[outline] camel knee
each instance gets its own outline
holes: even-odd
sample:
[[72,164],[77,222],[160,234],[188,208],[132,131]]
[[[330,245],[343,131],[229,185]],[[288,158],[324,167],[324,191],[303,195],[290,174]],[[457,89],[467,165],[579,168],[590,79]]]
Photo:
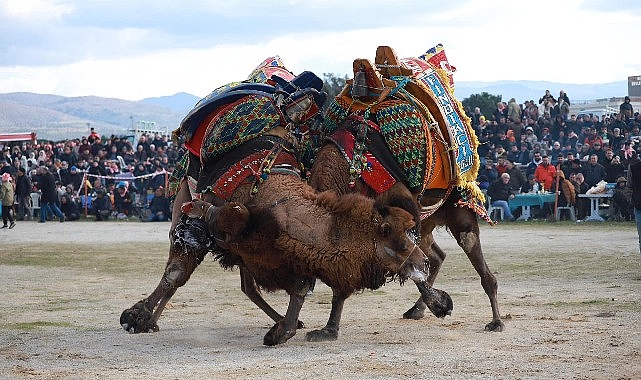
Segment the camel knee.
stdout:
[[187,269],[184,264],[179,262],[177,262],[168,264],[165,270],[164,276],[163,276],[168,285],[172,288],[177,288],[183,286],[187,282],[189,278],[191,273]]
[[467,253],[471,252],[474,247],[478,242],[479,241],[478,236],[475,232],[468,231],[470,232],[461,232],[459,235],[458,243],[461,248]]

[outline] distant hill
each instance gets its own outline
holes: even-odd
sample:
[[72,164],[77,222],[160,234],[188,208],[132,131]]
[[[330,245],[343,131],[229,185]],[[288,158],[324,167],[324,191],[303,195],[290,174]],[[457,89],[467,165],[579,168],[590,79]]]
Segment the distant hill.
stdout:
[[153,104],[165,107],[181,114],[186,115],[194,106],[200,99],[199,97],[183,92],[181,92],[170,96],[166,96],[147,98],[140,101],[140,102],[148,104]]
[[[15,93],[0,94],[0,132],[30,132],[35,131],[40,139],[60,140],[88,135],[90,125],[103,135],[126,135],[133,124],[142,121],[153,121],[159,129],[173,131],[201,97],[182,92],[173,95],[148,98],[138,101],[129,101],[120,99],[91,96],[73,97],[19,92]],[[627,81],[623,81],[594,85],[584,85],[529,81],[499,81],[497,82],[457,82],[455,93],[458,99],[463,100],[471,95],[486,92],[493,95],[501,95],[503,100],[507,101],[513,97],[521,104],[526,100],[538,100],[548,88],[556,97],[560,89],[565,90],[573,104],[587,103],[591,100],[627,96]]]
[[35,131],[40,139],[58,140],[86,136],[89,131],[89,127],[93,127],[102,135],[126,135],[133,125],[141,121],[153,121],[159,129],[171,131],[178,127],[182,119],[188,112],[180,112],[162,105],[155,104],[153,100],[139,101],[130,101],[119,99],[90,96],[76,97],[66,97],[55,95],[24,93],[16,93],[0,94],[0,132],[30,132]]

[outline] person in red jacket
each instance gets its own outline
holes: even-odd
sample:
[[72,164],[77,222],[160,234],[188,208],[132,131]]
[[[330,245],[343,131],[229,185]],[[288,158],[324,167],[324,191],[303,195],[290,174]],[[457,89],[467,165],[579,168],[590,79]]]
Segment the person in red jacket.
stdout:
[[544,189],[549,192],[555,181],[556,168],[552,165],[550,163],[549,157],[546,155],[542,156],[542,161],[537,167],[534,174],[536,181],[544,184]]

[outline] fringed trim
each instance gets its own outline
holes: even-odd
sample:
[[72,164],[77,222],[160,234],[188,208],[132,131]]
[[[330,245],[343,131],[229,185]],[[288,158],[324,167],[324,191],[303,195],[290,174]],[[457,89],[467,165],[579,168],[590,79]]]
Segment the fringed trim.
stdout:
[[498,223],[492,220],[484,206],[485,198],[476,182],[471,182],[464,186],[459,187],[461,198],[456,205],[458,207],[467,207],[473,210],[478,216],[486,221],[490,226],[494,226]]

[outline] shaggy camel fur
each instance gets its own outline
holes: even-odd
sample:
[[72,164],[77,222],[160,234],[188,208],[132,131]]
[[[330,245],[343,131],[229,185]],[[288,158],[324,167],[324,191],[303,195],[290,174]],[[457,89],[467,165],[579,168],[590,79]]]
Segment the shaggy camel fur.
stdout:
[[[496,278],[487,265],[482,252],[479,235],[478,218],[474,211],[465,207],[457,207],[457,202],[461,195],[454,190],[439,209],[433,214],[420,222],[421,239],[419,246],[428,255],[429,271],[428,285],[432,286],[446,256],[440,247],[435,243],[432,233],[437,226],[446,226],[464,251],[480,277],[482,286],[489,298],[492,310],[492,321],[484,327],[489,331],[502,331],[504,326],[499,314]],[[419,221],[419,206],[431,206],[443,198],[444,192],[434,192],[428,191],[419,198],[418,194],[412,194],[404,183],[398,182],[385,192],[377,195],[361,181],[357,181],[354,187],[349,187],[350,175],[350,167],[342,153],[334,144],[328,143],[323,146],[317,155],[311,172],[310,185],[319,191],[333,190],[340,194],[346,194],[354,192],[366,194],[376,198],[378,204],[401,207],[413,214],[416,221]],[[404,313],[403,317],[409,319],[421,319],[427,306],[433,313],[440,308],[425,302],[426,297],[419,297],[414,306]]]
[[318,278],[331,287],[333,292],[332,309],[326,327],[306,333],[309,341],[336,340],[344,301],[356,291],[367,288],[376,289],[384,284],[387,277],[396,273],[402,281],[411,277],[429,295],[433,290],[424,288],[424,253],[407,237],[407,231],[414,226],[412,215],[397,207],[376,207],[372,199],[353,194],[337,197],[332,191],[315,195],[310,187],[290,176],[265,181],[252,202],[245,203],[233,202],[217,207],[200,200],[194,200],[182,208],[191,217],[204,218],[212,234],[217,237],[217,245],[226,249],[219,254],[222,263],[237,262],[238,257],[260,287],[270,291],[284,289],[290,296],[290,304],[286,315],[265,335],[264,345],[282,344],[296,333],[299,312],[313,279]]

